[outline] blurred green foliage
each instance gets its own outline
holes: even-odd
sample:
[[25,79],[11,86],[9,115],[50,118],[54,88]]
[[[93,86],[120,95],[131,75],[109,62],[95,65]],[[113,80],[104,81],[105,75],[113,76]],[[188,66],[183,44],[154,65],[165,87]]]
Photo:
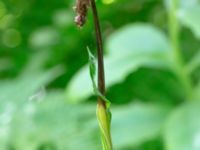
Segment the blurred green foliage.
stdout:
[[[88,69],[87,45],[95,53],[95,43],[92,16],[89,11],[88,20],[84,28],[80,29],[75,26],[73,21],[75,14],[72,8],[76,0],[59,0],[55,1],[35,0],[0,0],[0,150],[101,150],[100,136],[95,113],[96,101],[93,92]],[[98,0],[97,3],[102,27],[105,51],[105,60],[107,91],[107,98],[112,101],[112,130],[114,149],[121,150],[200,150],[200,123],[199,119],[200,107],[199,101],[200,97],[200,85],[199,81],[200,71],[200,54],[199,50],[200,26],[199,18],[200,4],[199,0],[179,0],[179,7],[176,15],[180,23],[180,38],[181,52],[184,65],[181,71],[177,69],[177,62],[173,56],[174,52],[169,33],[169,23],[168,16],[172,0]],[[191,82],[192,87],[189,96],[183,75],[183,69]]]

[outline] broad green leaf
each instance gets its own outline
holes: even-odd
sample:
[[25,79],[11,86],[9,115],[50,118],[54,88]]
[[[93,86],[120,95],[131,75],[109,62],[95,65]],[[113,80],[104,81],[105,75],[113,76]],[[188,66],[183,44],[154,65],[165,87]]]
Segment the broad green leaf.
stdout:
[[[38,56],[37,59],[30,62],[24,70],[22,74],[18,77],[12,80],[8,80],[0,81],[0,134],[0,145],[5,147],[9,138],[9,134],[11,130],[12,121],[15,115],[19,110],[24,108],[24,104],[25,105],[32,99],[37,100],[41,98],[45,95],[45,93],[44,89],[46,85],[57,77],[62,73],[62,68],[58,67],[52,69],[48,71],[41,71],[41,67],[35,67],[36,65],[34,64],[39,64],[40,60],[44,60],[44,58],[38,59]],[[21,117],[21,115],[17,116],[23,120]],[[7,149],[5,148],[1,148],[0,146],[0,149]],[[28,146],[31,147],[31,144]],[[23,113],[22,116],[24,115]]]
[[[95,109],[96,109],[96,104],[85,104],[71,105],[64,102],[65,98],[64,91],[55,91],[48,94],[48,96],[38,103],[29,103],[19,111],[16,113],[12,123],[12,128],[9,142],[14,144],[17,149],[24,150],[34,150],[41,145],[49,142],[58,149],[75,150],[90,149],[101,150],[100,132],[98,126]],[[127,146],[137,146],[149,140],[156,138],[160,133],[162,127],[165,122],[168,113],[170,109],[165,106],[159,105],[137,103],[139,104],[133,104],[121,106],[113,106],[112,109],[113,114],[112,125],[112,132],[114,147],[117,150],[121,150]]]
[[16,79],[12,80],[5,81],[1,81],[0,88],[0,100],[1,102],[12,101],[21,102],[28,101],[30,97],[34,95],[35,93],[36,92],[42,88],[46,86],[45,85],[54,79],[59,75],[61,74],[62,70],[59,70],[62,68],[58,67],[60,68],[55,68],[51,70],[44,72],[36,73],[32,73],[29,75],[20,77]]
[[[179,19],[182,24],[183,25],[189,28],[194,34],[197,38],[200,38],[200,25],[199,18],[198,14],[200,13],[200,4],[199,0],[179,0],[179,8],[177,12],[177,15]],[[167,8],[168,7],[170,7],[170,1],[172,0],[165,0]]]
[[200,113],[199,108],[200,110],[200,103],[198,102],[194,102],[192,103],[187,103],[182,106],[173,112],[168,121],[165,129],[165,140],[166,150],[199,150],[200,148],[200,118],[199,120]]
[[182,24],[187,27],[190,28],[190,29],[194,34],[197,38],[200,38],[200,26],[199,15],[197,14],[200,14],[200,4],[198,5],[196,5],[192,7],[180,9],[179,13],[179,17]]
[[128,146],[136,146],[142,144],[142,143],[155,138],[160,135],[161,130],[164,124],[169,112],[169,107],[163,107],[162,105],[144,104],[139,103],[137,104],[131,104],[128,106],[120,107],[117,109],[112,111],[113,116],[112,129],[111,127],[112,132],[114,147],[118,149]]
[[116,103],[120,104],[124,104],[131,101],[136,98],[146,102],[162,102],[168,104],[174,104],[179,103],[183,99],[185,98],[185,94],[180,87],[181,87],[181,85],[179,81],[177,81],[177,77],[169,70],[159,69],[160,70],[149,68],[141,68],[136,72],[129,75],[124,82],[116,85],[111,88],[108,92],[108,97],[110,98],[114,97],[113,101]]
[[46,143],[50,143],[55,146],[56,149],[72,149],[76,150],[87,149],[95,149],[100,150],[100,138],[98,139],[99,133],[97,129],[97,122],[95,116],[95,105],[69,105],[64,102],[65,97],[63,91],[55,91],[48,94],[48,96],[38,103],[29,103],[15,115],[12,124],[10,143],[13,143],[17,149],[24,150],[33,150],[37,149],[42,145]]
[[[135,71],[142,66],[147,67],[151,67],[156,68],[161,67],[161,68],[170,66],[170,57],[171,53],[169,44],[164,35],[157,29],[147,24],[135,24],[126,26],[115,33],[108,39],[106,46],[108,50],[108,54],[105,58],[105,72],[106,82],[107,88],[115,84],[122,82],[129,74]],[[85,66],[73,77],[67,88],[66,95],[67,93],[67,100],[73,102],[77,102],[82,101],[89,97],[93,93],[92,86],[90,80],[88,66]]]
[[106,48],[108,52],[111,57],[120,57],[120,58],[124,56],[127,57],[129,56],[129,58],[132,57],[135,59],[141,59],[146,56],[149,57],[161,58],[166,59],[164,60],[169,59],[170,51],[170,47],[165,35],[159,30],[153,26],[149,24],[141,24],[137,23],[139,24],[131,24],[124,27],[120,29],[111,35],[107,42]]
[[63,70],[62,66],[57,66],[53,68],[46,71],[42,68],[43,64],[46,62],[47,58],[47,53],[45,52],[36,53],[32,56],[27,64],[19,76],[11,80],[4,80],[0,81],[0,100],[1,104],[4,102],[24,102],[29,100],[37,92],[42,89],[49,83],[63,73],[64,68]]

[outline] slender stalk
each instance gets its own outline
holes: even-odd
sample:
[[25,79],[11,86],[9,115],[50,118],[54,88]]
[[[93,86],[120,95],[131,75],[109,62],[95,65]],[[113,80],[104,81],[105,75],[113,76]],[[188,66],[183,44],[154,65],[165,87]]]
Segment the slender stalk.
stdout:
[[168,13],[169,11],[169,28],[170,36],[173,52],[174,59],[176,66],[175,65],[175,70],[181,81],[183,86],[184,86],[187,98],[188,99],[190,99],[192,94],[192,85],[189,77],[186,70],[185,71],[184,63],[180,48],[179,33],[180,33],[179,22],[177,16],[177,10],[179,2],[179,0],[170,0],[170,7]]
[[97,10],[95,0],[77,0],[74,9],[76,11],[77,15],[74,20],[76,24],[80,27],[81,27],[85,24],[88,10],[89,7],[93,8],[92,9],[93,17],[95,29],[97,46],[98,69],[98,87],[96,86],[95,79],[95,71],[96,71],[95,67],[94,58],[92,54],[90,52],[89,48],[88,48],[90,72],[90,76],[92,81],[94,93],[96,94],[98,98],[98,102],[96,111],[100,129],[103,148],[103,150],[111,150],[113,149],[112,145],[111,132],[110,134],[111,117],[110,106],[110,102],[105,96],[105,81],[104,68],[103,47],[102,37],[100,27],[99,19]]
[[[96,39],[97,45],[97,49],[98,65],[98,86],[99,90],[101,93],[101,94],[105,95],[105,81],[104,68],[103,51],[103,44],[102,39],[100,26],[99,19],[97,11],[96,5],[94,0],[91,0],[91,5],[93,14],[95,29]],[[104,101],[100,102],[104,105],[105,105],[105,102]]]
[[[93,13],[93,17],[95,29],[96,38],[97,48],[98,67],[98,88],[100,93],[104,96],[105,96],[105,82],[104,67],[103,48],[103,44],[100,26],[98,14],[96,6],[95,0],[90,0],[91,4],[92,11]],[[106,104],[106,101],[101,98],[103,97],[99,96],[98,95],[97,113],[99,124],[101,130],[102,138],[103,149],[106,150],[112,150],[112,142],[110,130],[110,114],[109,109]]]

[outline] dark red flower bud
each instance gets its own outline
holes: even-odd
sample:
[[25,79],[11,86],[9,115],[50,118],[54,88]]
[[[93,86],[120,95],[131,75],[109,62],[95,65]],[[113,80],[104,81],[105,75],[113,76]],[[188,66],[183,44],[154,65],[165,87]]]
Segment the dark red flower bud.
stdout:
[[88,9],[90,5],[90,0],[77,0],[76,2],[76,6],[74,8],[77,14],[77,16],[75,18],[75,23],[80,27],[81,27],[85,24],[87,16]]

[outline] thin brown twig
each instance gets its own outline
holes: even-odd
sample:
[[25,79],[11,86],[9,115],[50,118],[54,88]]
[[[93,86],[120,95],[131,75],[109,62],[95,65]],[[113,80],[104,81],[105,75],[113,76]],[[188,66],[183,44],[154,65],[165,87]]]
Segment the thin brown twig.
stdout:
[[[91,6],[93,13],[94,22],[95,28],[96,39],[97,45],[97,49],[98,65],[98,88],[101,93],[101,94],[105,95],[105,82],[104,67],[103,50],[103,44],[101,32],[100,26],[99,19],[96,6],[95,0],[91,0]],[[98,98],[98,104],[103,105],[106,109],[106,102],[99,97]]]

